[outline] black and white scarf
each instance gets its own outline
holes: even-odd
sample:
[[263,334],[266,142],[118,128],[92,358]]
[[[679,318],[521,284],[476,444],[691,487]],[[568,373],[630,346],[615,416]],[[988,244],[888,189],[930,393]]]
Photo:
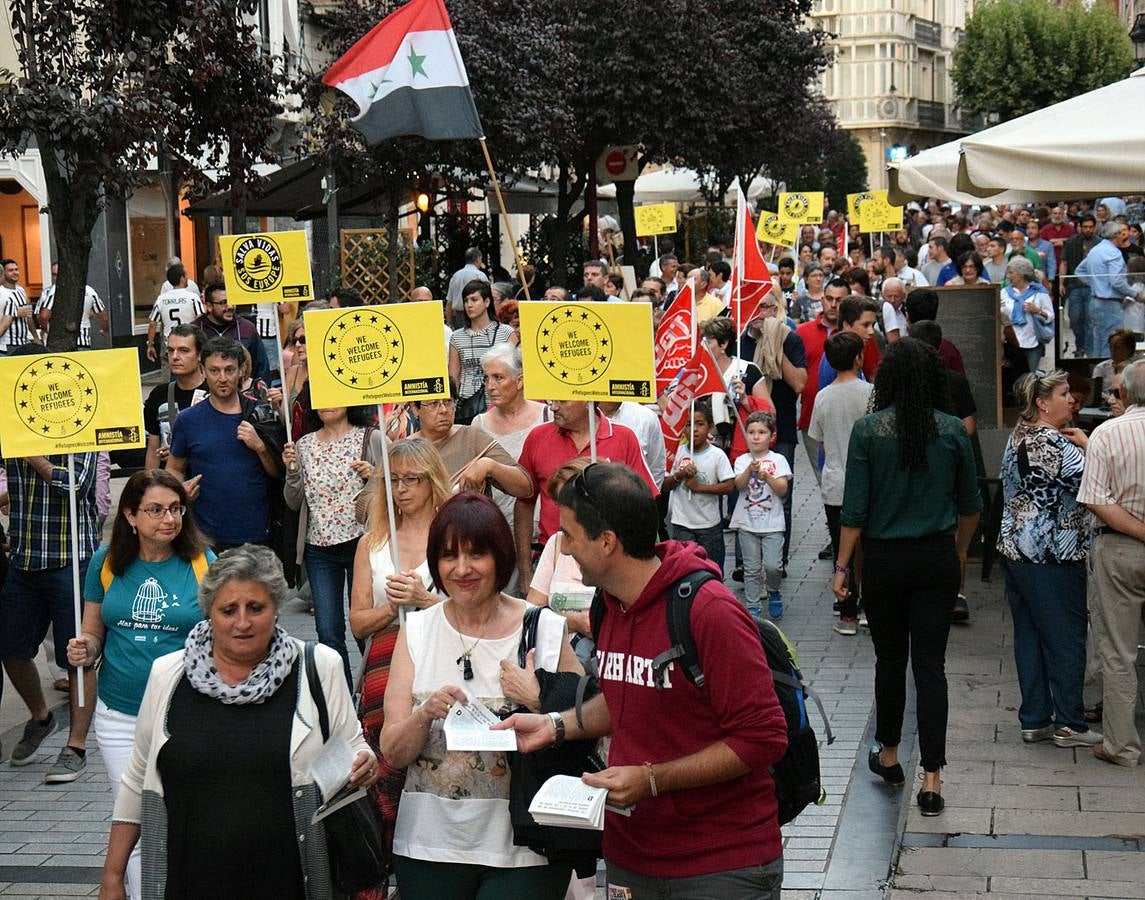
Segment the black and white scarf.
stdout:
[[256,665],[245,680],[235,685],[227,684],[221,677],[213,663],[213,633],[210,620],[203,620],[193,627],[186,640],[184,670],[191,685],[196,691],[223,703],[240,705],[263,702],[275,693],[291,672],[298,654],[297,644],[281,626],[276,625],[266,658]]

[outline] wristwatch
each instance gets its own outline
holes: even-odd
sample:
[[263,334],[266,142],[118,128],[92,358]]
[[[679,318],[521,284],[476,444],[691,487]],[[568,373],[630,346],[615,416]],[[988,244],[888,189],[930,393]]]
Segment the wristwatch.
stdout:
[[551,712],[547,714],[554,726],[555,732],[554,747],[559,747],[565,742],[565,725],[561,713],[555,712]]

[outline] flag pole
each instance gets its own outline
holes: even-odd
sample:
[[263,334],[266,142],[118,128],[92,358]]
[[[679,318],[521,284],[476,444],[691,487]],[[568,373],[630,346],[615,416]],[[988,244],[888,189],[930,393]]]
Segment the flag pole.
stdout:
[[503,199],[499,183],[487,145],[485,138],[481,137],[479,141],[493,186],[500,213],[515,256],[518,273],[522,283],[526,301],[531,300],[530,290],[525,278],[524,269],[524,263],[512,229]]
[[[385,412],[383,404],[377,404],[377,412],[383,437],[382,459],[383,479],[383,489],[386,500],[387,513],[389,529],[389,546],[392,565],[395,575],[400,574],[399,557],[396,530],[396,522],[389,456],[390,443],[386,434]],[[406,609],[403,605],[399,610],[399,625],[405,625]]]
[[588,403],[589,427],[590,445],[590,460],[593,464],[597,462],[596,422],[595,401],[590,400]]
[[[82,636],[82,612],[83,602],[80,589],[80,573],[77,498],[77,486],[75,472],[75,453],[69,453],[67,457],[69,488],[68,492],[71,563],[75,636],[78,638]],[[84,667],[79,665],[76,669],[75,683],[77,707],[84,708],[86,700],[85,696]]]

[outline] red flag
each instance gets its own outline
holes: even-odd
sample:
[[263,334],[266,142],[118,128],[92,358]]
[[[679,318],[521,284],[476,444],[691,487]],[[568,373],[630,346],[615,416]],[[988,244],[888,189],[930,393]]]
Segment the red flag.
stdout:
[[737,334],[741,334],[746,328],[749,321],[759,315],[760,304],[772,287],[770,272],[760,250],[753,221],[744,196],[737,183],[737,223],[735,257],[732,276],[731,308]]
[[688,362],[694,350],[695,336],[694,306],[692,284],[689,280],[677,294],[667,308],[656,331],[654,351],[657,394],[661,393],[671,382],[678,371]]
[[679,441],[688,423],[691,405],[694,400],[705,395],[726,393],[727,387],[707,347],[700,346],[684,366],[680,369],[674,385],[661,404],[662,410],[660,419],[669,458],[666,464],[667,471],[671,471]]
[[842,231],[837,234],[837,249],[840,257],[846,257],[848,253],[848,248],[849,230],[846,218],[844,216]]

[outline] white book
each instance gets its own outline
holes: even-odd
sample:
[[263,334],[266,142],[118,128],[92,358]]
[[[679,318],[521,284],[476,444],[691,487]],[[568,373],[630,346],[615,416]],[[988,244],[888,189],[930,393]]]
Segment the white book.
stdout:
[[605,809],[623,815],[629,815],[632,808],[619,808],[607,804],[607,789],[587,785],[577,776],[557,775],[549,778],[537,792],[529,806],[529,812],[538,824],[548,826],[602,830],[604,825]]

